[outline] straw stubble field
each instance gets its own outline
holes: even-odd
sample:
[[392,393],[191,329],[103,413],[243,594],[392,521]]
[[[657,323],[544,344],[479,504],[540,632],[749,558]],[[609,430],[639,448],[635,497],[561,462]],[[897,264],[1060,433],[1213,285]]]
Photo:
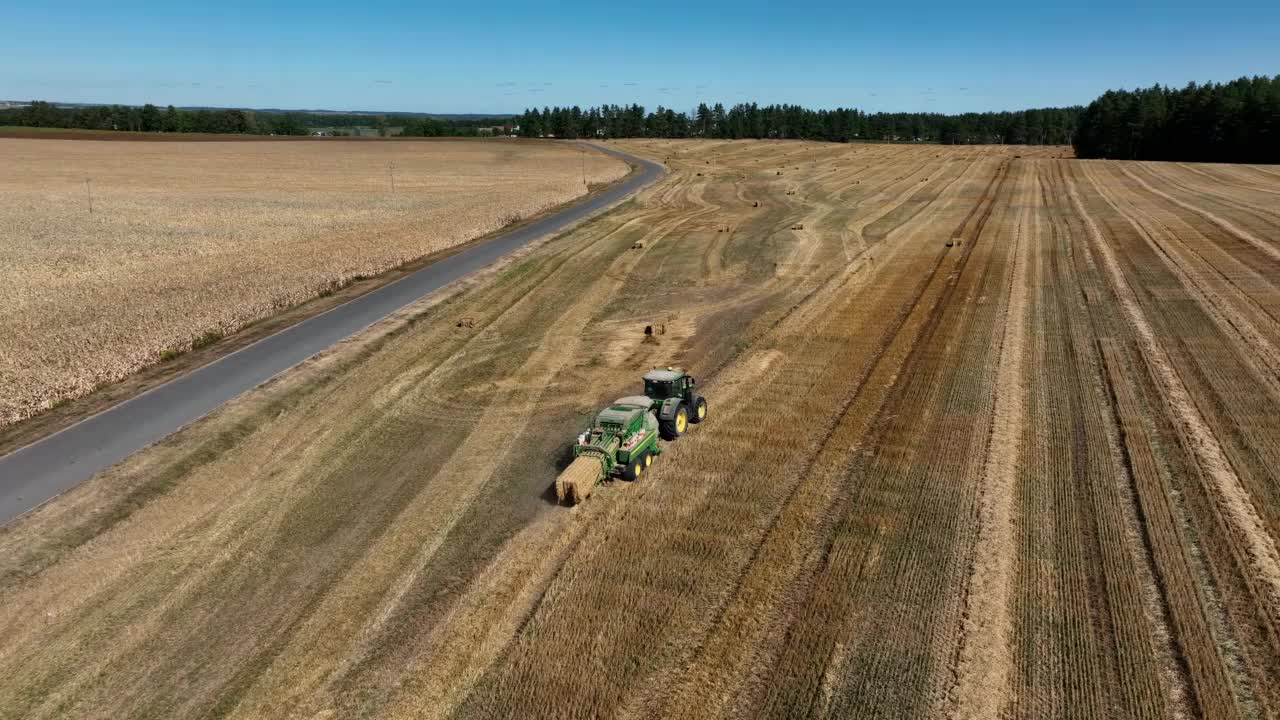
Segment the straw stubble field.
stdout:
[[[784,142],[632,141],[626,149],[666,160],[672,174],[617,210],[527,253],[462,292],[406,312],[30,515],[1,536],[0,705],[10,716],[352,717],[1274,717],[1280,714],[1280,476],[1280,261],[1277,257],[1279,175],[1271,168],[1059,160],[1060,149],[827,145]],[[599,403],[632,391],[646,366],[689,365],[711,398],[711,419],[672,445],[640,483],[607,485],[572,511],[547,500],[568,439]],[[666,332],[645,342],[646,323]]]
[[458,245],[587,193],[588,187],[616,180],[629,170],[622,161],[570,145],[537,144],[517,140],[392,142],[130,142],[0,139],[4,170],[0,184],[0,304],[8,310],[0,316],[0,427],[129,375],[139,369],[346,284]]

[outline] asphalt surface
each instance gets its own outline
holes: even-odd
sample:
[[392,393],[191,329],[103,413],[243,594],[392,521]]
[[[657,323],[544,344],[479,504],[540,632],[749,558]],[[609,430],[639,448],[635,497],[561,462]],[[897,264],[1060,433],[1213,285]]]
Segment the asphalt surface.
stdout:
[[398,280],[296,324],[99,413],[0,458],[0,524],[4,524],[216,409],[222,404],[424,296],[486,266],[519,247],[554,232],[652,183],[664,172],[660,164],[607,148],[598,148],[637,165],[641,170],[597,195],[531,223],[472,245]]

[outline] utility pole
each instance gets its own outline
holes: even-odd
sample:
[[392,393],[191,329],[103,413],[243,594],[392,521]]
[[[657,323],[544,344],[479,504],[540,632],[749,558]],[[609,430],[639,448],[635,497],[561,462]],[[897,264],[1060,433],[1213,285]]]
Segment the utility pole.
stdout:
[[86,178],[85,183],[88,202],[88,206],[89,214],[93,214],[93,208],[91,188],[91,179]]
[[585,148],[580,145],[580,158],[582,177],[582,181],[585,188],[587,185],[585,174]]
[[390,180],[391,192],[395,194],[395,177],[394,175],[395,165],[394,161],[388,163],[388,172]]

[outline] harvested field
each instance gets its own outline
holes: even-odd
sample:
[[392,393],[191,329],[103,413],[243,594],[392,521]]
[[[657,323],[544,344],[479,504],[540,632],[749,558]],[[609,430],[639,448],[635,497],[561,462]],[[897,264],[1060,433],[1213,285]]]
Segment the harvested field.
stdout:
[[[0,709],[4,717],[300,717],[577,718],[910,717],[1249,718],[1280,716],[1280,207],[1280,175],[1258,167],[1061,160],[1062,148],[937,147],[786,142],[626,141],[623,149],[665,160],[672,173],[630,201],[468,283],[410,308],[12,524],[0,537]],[[710,401],[711,417],[668,448],[639,482],[604,484],[575,509],[555,505],[554,479],[570,463],[564,447],[600,403],[636,391],[643,370],[668,363],[690,367]]]
[[0,304],[8,310],[0,318],[0,426],[25,418],[304,301],[362,278],[453,247],[588,193],[588,184],[604,184],[628,173],[624,162],[570,145],[518,141],[292,142],[117,142],[0,139],[5,171],[0,183]]

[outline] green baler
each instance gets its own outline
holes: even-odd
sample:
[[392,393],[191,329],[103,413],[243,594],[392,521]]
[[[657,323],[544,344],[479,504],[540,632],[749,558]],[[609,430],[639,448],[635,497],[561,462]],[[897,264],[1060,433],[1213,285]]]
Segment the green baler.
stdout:
[[653,369],[644,376],[645,394],[621,398],[600,411],[590,428],[580,434],[572,447],[573,461],[556,480],[557,496],[561,502],[576,504],[585,499],[599,482],[611,476],[631,481],[638,479],[662,451],[657,439],[674,440],[686,431],[688,422],[701,422],[707,415],[707,402],[693,392],[695,380],[677,368]]

